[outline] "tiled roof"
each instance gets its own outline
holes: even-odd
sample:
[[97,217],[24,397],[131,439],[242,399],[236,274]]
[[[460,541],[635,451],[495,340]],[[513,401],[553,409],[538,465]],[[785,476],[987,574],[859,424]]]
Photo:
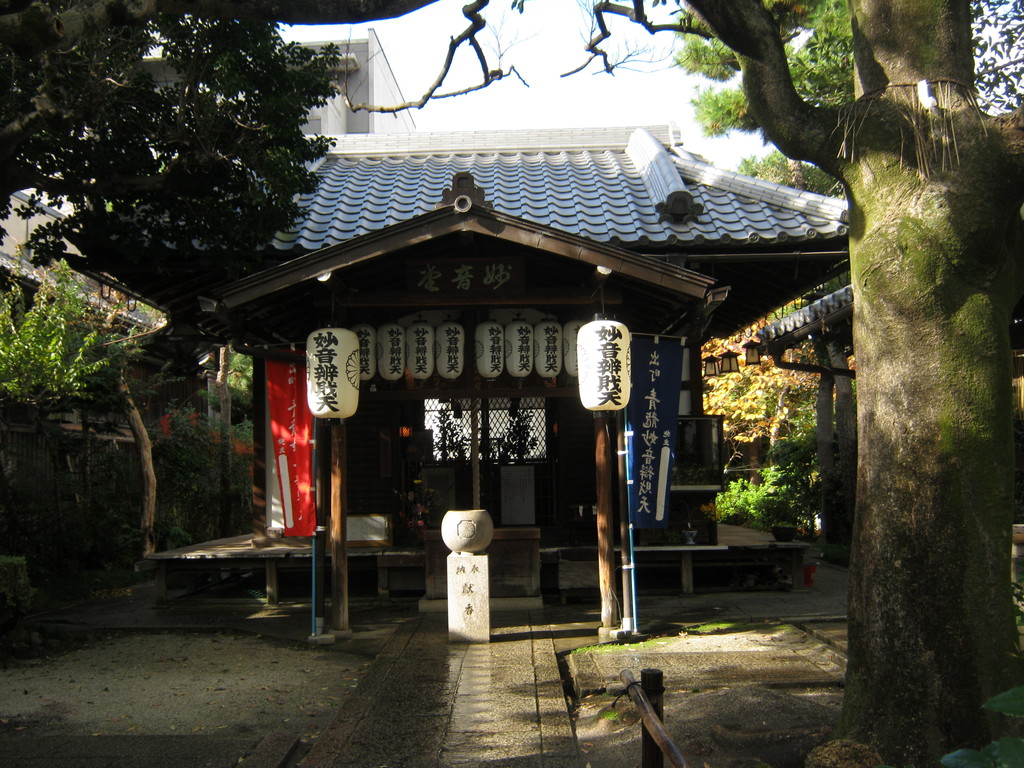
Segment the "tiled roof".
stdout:
[[813,302],[779,320],[767,325],[758,332],[761,341],[770,344],[792,334],[805,335],[830,320],[847,316],[852,310],[854,298],[852,285],[845,287]]
[[315,250],[394,225],[435,208],[456,172],[469,172],[485,196],[487,205],[501,212],[594,241],[630,247],[699,246],[794,241],[841,236],[846,234],[845,203],[718,169],[697,156],[675,146],[670,128],[587,129],[344,136],[316,170],[322,180],[318,192],[301,200],[307,215],[293,231],[279,235],[272,245],[281,250]]

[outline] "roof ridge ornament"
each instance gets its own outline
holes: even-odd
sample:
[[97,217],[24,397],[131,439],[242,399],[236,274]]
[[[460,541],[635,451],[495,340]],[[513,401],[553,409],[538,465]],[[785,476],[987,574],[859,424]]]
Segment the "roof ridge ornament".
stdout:
[[436,205],[435,210],[452,205],[458,213],[466,213],[475,205],[489,208],[490,204],[485,197],[484,190],[477,186],[472,174],[466,170],[453,175],[451,186],[443,191],[440,202]]
[[626,153],[636,168],[644,185],[655,204],[655,209],[660,215],[660,220],[681,223],[694,221],[697,215],[703,212],[703,206],[694,202],[693,195],[687,188],[674,162],[662,143],[644,128],[637,128],[633,133],[626,148]]

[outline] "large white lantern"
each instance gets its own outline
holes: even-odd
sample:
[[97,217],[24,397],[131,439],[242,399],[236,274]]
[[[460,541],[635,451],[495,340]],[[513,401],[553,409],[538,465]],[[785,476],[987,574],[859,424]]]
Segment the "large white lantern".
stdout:
[[434,371],[434,328],[427,322],[419,321],[411,324],[406,330],[405,336],[406,352],[406,361],[413,379],[422,380],[430,378]]
[[631,385],[630,354],[630,333],[624,324],[611,320],[595,320],[581,327],[577,336],[577,353],[579,369],[579,390],[581,401],[585,408],[596,411],[621,410],[629,401]]
[[403,377],[405,368],[405,333],[403,327],[396,323],[389,323],[380,326],[377,331],[376,352],[378,373],[385,381],[397,381]]
[[475,330],[475,356],[478,373],[485,379],[494,379],[502,374],[504,366],[504,332],[502,326],[496,322],[488,321],[479,324]]
[[308,335],[306,348],[307,362],[307,401],[310,411],[318,418],[344,419],[354,415],[358,404],[359,382],[359,340],[354,332],[340,328],[322,328]]
[[351,329],[356,335],[359,341],[359,377],[361,381],[369,381],[376,375],[376,331],[370,324],[355,324]]
[[464,364],[465,330],[462,325],[452,322],[445,322],[437,327],[435,337],[435,365],[437,372],[442,379],[455,380],[461,376]]
[[534,368],[542,378],[556,378],[562,370],[562,326],[554,320],[546,320],[535,325],[533,330],[534,360]]
[[584,321],[573,320],[566,323],[563,328],[562,337],[564,368],[567,374],[574,377],[578,376],[579,372],[576,343],[579,330],[583,327]]
[[505,343],[505,367],[509,374],[515,378],[523,378],[529,376],[533,368],[533,326],[526,322],[521,320],[516,320],[507,324],[504,329]]

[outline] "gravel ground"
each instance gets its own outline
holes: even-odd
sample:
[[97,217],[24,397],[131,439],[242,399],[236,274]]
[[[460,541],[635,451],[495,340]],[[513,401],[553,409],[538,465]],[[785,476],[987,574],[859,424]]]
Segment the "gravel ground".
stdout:
[[85,646],[41,659],[13,660],[0,674],[0,751],[5,740],[22,736],[44,736],[50,734],[106,735],[164,735],[203,734],[230,736],[259,735],[285,730],[302,737],[314,737],[337,711],[337,706],[357,683],[372,659],[323,647],[295,645],[260,636],[198,633],[105,634]]

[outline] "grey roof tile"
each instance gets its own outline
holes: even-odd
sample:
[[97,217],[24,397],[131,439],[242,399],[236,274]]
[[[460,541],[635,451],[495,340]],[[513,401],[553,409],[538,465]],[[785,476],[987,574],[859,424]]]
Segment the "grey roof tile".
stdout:
[[[647,129],[590,129],[344,136],[316,171],[322,182],[316,192],[299,200],[306,214],[291,232],[280,234],[273,243],[278,249],[317,249],[362,235],[433,210],[456,172],[469,171],[491,208],[572,234],[619,245],[701,245],[758,240],[776,242],[845,235],[846,203],[718,169],[680,147],[666,148],[672,142],[669,128]],[[665,201],[674,201],[669,210],[686,210],[686,216],[665,221]]]

